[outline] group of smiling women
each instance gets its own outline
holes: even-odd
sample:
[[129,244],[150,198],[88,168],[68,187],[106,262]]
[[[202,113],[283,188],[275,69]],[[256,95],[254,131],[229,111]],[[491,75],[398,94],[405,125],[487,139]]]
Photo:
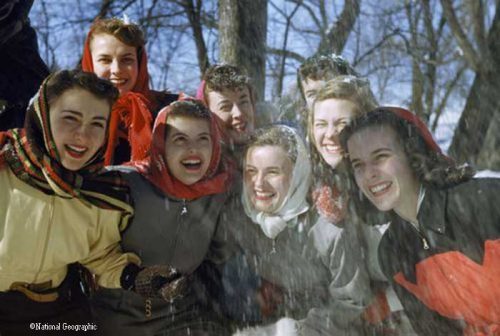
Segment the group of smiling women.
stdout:
[[500,260],[500,210],[494,204],[500,183],[494,179],[473,179],[471,167],[457,165],[439,149],[425,125],[412,113],[401,108],[379,107],[367,83],[339,56],[312,57],[297,72],[302,105],[296,112],[303,130],[282,124],[258,125],[259,115],[249,78],[237,67],[222,64],[209,67],[195,98],[150,90],[144,36],[137,25],[117,19],[100,19],[91,26],[84,48],[81,70],[57,71],[45,80],[28,108],[24,127],[0,133],[0,254],[0,335],[28,335],[33,322],[55,333],[71,333],[64,325],[87,326],[88,332],[104,335],[496,335],[500,332]]

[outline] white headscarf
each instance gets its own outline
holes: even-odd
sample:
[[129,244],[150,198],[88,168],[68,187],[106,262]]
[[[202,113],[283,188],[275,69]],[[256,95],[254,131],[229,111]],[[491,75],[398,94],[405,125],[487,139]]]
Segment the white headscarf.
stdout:
[[277,126],[272,126],[281,128],[288,132],[292,133],[295,139],[297,150],[297,158],[293,170],[289,189],[287,195],[278,209],[272,214],[257,211],[248,196],[246,184],[243,183],[242,201],[246,215],[251,218],[253,222],[259,225],[266,236],[273,239],[287,227],[294,227],[297,223],[297,217],[301,214],[305,213],[309,208],[306,198],[311,182],[311,166],[304,143],[294,128],[282,125]]

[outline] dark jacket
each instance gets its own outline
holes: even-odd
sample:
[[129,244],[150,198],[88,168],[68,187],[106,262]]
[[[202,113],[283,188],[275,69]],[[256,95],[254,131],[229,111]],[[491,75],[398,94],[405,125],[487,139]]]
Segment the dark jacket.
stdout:
[[[177,200],[166,196],[141,175],[131,168],[120,168],[131,187],[132,197],[134,201],[134,217],[122,237],[122,250],[133,251],[142,259],[142,266],[163,265],[170,265],[183,274],[191,275],[189,292],[172,303],[159,299],[146,300],[135,292],[122,290],[99,290],[92,303],[103,335],[154,335],[158,334],[175,335],[190,327],[192,332],[199,329],[210,331],[215,323],[211,322],[211,309],[208,294],[203,281],[193,274],[204,261],[208,260],[215,264],[223,263],[233,251],[226,243],[226,238],[221,225],[219,213],[225,202],[226,193],[201,197],[192,201]],[[223,335],[224,331],[214,329],[206,335]]]
[[34,0],[7,0],[0,3],[0,127],[0,131],[23,126],[27,106],[30,99],[37,91],[44,78],[49,75],[49,70],[39,55],[38,45],[35,30],[30,26],[28,15]]
[[[418,285],[417,277],[436,270],[431,269],[432,265],[437,265],[450,256],[450,252],[458,252],[478,264],[482,265],[485,249],[485,242],[500,240],[500,207],[497,200],[500,195],[500,179],[474,179],[454,187],[443,190],[427,189],[418,214],[419,229],[396,215],[382,239],[379,249],[379,259],[384,273],[393,285],[416,332],[422,335],[462,335],[466,324],[464,320],[448,318],[430,308],[419,299],[414,288],[412,293],[400,284],[394,277],[403,277],[410,283]],[[455,270],[462,275],[470,270],[461,263],[457,263]],[[433,285],[446,289],[453,285],[450,281]],[[451,272],[445,276],[454,277]]]

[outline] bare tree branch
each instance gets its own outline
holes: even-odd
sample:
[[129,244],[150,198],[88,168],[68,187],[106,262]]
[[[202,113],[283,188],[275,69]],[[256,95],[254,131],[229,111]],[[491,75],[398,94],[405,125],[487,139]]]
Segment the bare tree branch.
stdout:
[[455,12],[453,8],[451,0],[440,0],[443,8],[443,12],[446,19],[463,53],[465,58],[476,72],[480,71],[482,67],[480,55],[478,53],[474,48],[471,42],[468,40],[466,35],[459,23]]
[[203,75],[210,65],[208,57],[208,53],[207,49],[203,35],[203,29],[201,23],[201,12],[202,4],[201,0],[196,0],[196,7],[192,0],[185,0],[179,3],[185,10],[187,16],[193,31],[193,36],[196,46],[197,50],[197,54],[200,71],[200,77]]
[[347,42],[348,37],[353,28],[358,16],[360,12],[360,6],[361,0],[345,0],[344,8],[338,20],[328,31],[325,37],[321,41],[318,50],[319,53],[327,53],[329,52],[342,53],[344,47]]
[[447,83],[445,93],[443,97],[437,107],[435,111],[435,117],[432,124],[431,128],[433,132],[436,131],[439,120],[444,110],[447,105],[448,99],[455,88],[460,79],[467,68],[467,65],[462,65],[458,70],[455,75],[453,79]]
[[287,58],[291,58],[297,60],[297,61],[302,63],[303,62],[307,59],[306,58],[299,54],[295,52],[289,50],[285,50],[267,47],[266,50],[266,52],[271,54],[281,56],[286,55]]
[[[286,24],[283,43],[282,50],[287,50],[287,45],[289,33],[290,25],[292,19],[301,5],[299,1],[292,11],[286,18]],[[278,97],[281,97],[282,93],[283,85],[283,83],[285,72],[286,54],[282,54],[281,61],[280,70],[278,76],[277,91]]]

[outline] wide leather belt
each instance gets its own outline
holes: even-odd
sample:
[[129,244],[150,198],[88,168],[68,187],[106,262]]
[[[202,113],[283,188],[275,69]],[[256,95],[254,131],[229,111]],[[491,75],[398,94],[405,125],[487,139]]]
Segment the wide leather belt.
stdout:
[[30,299],[37,302],[53,302],[57,300],[59,296],[56,288],[52,288],[52,281],[49,281],[37,284],[32,284],[24,282],[15,282],[11,284],[9,290],[14,291],[18,291],[26,295]]

